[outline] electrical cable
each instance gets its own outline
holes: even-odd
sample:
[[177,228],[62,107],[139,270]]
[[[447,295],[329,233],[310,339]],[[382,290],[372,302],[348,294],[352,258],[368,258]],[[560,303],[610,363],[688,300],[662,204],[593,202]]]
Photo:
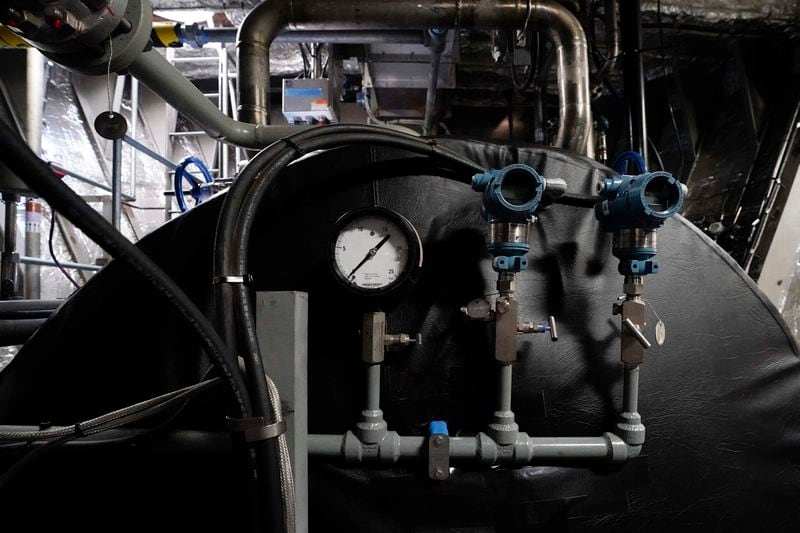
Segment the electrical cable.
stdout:
[[659,170],[665,171],[665,169],[660,153],[652,139],[648,135],[647,140],[650,146],[651,150],[657,161],[659,166]]
[[54,233],[56,222],[56,211],[51,208],[51,216],[48,241],[48,248],[52,260],[56,266],[73,286],[75,289],[79,289],[80,286],[61,263],[58,259],[54,249]]
[[[48,439],[46,443],[25,455],[0,476],[0,492],[4,489],[11,480],[36,460],[50,451],[67,442],[121,427],[160,413],[179,402],[185,403],[195,395],[206,391],[221,383],[218,377],[127,407],[68,428],[60,428],[56,431],[46,430],[35,432],[0,432],[0,439],[4,439],[10,436],[15,440],[21,440],[30,441]],[[42,434],[58,434],[58,437],[43,437]],[[96,421],[103,419],[102,424]],[[65,434],[62,430],[68,430]]]
[[668,109],[671,121],[673,132],[680,156],[680,164],[678,174],[678,179],[682,180],[685,163],[685,156],[675,115],[674,109],[671,102],[670,93],[666,63],[665,52],[663,26],[661,12],[661,0],[657,0],[657,21],[659,29],[660,48],[665,94],[665,99]]
[[237,367],[233,367],[233,356],[205,316],[174,281],[140,249],[125,238],[71,189],[61,181],[48,165],[32,152],[26,142],[15,132],[4,123],[0,123],[0,160],[24,179],[25,183],[42,198],[111,255],[130,266],[161,293],[198,335],[203,347],[226,382],[236,405],[237,415],[248,417],[251,412],[249,398],[242,392],[246,387]]
[[[305,131],[275,143],[258,154],[245,169],[227,193],[217,227],[214,277],[226,276],[233,271],[246,270],[246,253],[240,262],[241,251],[238,244],[248,242],[251,218],[264,193],[274,182],[274,177],[303,153],[350,144],[381,144],[446,159],[442,154],[449,151],[441,149],[435,141],[428,141],[376,127],[351,125],[335,125]],[[237,346],[244,359],[252,397],[254,413],[274,421],[271,416],[272,409],[255,331],[254,316],[248,288],[244,285],[218,284],[215,291],[215,301],[220,311],[220,332],[232,346]],[[452,153],[449,158],[462,164],[463,181],[468,182],[474,173],[484,169]],[[263,456],[268,455],[275,444],[267,441],[256,450]],[[292,512],[289,505],[284,501],[284,519]],[[251,207],[244,210],[243,203]],[[281,468],[286,469],[282,461]]]

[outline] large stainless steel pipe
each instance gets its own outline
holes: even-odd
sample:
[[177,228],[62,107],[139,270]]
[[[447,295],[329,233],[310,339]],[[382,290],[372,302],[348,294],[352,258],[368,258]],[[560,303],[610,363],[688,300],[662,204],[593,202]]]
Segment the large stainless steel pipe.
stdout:
[[580,23],[565,7],[552,0],[369,0],[267,0],[250,12],[240,28],[238,41],[239,57],[240,120],[263,125],[269,124],[269,47],[282,29],[305,30],[414,29],[437,28],[530,28],[542,32],[554,43],[557,55],[560,107],[560,125],[554,145],[592,157],[594,152],[589,90],[589,70],[587,41]]

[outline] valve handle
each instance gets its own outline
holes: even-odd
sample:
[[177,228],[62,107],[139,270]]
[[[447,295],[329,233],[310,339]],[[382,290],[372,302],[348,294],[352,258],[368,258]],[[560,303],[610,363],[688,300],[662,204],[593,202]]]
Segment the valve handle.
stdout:
[[648,349],[652,346],[650,342],[643,334],[640,330],[638,326],[632,322],[630,318],[625,318],[623,323],[634,337],[643,347],[643,348]]

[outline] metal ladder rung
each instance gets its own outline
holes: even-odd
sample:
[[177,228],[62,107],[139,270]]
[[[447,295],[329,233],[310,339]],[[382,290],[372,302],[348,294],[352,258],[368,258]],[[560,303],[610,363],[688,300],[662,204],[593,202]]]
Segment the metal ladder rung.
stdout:
[[217,98],[219,97],[219,93],[217,92],[213,93],[204,93],[203,92],[204,96],[211,98]]

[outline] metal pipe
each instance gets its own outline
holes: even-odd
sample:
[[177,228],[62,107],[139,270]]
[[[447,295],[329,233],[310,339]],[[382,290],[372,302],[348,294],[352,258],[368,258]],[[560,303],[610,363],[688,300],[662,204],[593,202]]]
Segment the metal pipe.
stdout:
[[166,167],[168,169],[173,171],[177,169],[177,165],[159,154],[130,136],[126,135],[122,139],[134,149],[133,152],[140,151],[155,161]]
[[553,0],[533,0],[526,2],[507,0],[488,2],[484,0],[446,1],[375,0],[368,2],[357,0],[268,0],[260,4],[248,14],[239,32],[239,116],[242,121],[267,125],[269,118],[269,64],[269,47],[284,26],[294,30],[319,30],[456,28],[529,28],[545,34],[555,44],[559,82],[560,123],[555,145],[591,157],[594,153],[593,128],[590,105],[588,48],[586,37],[578,20],[565,8]]
[[623,85],[628,118],[630,150],[639,153],[644,159],[646,165],[648,165],[645,84],[642,54],[641,11],[641,0],[627,0],[621,3],[620,11],[621,42],[623,58]]
[[[106,184],[84,176],[76,173],[57,164],[52,162],[48,164],[53,169],[67,177],[73,178],[84,183],[91,185],[107,192],[112,192],[112,188]],[[132,201],[136,199],[131,196],[123,193],[121,198],[125,201]]]
[[[317,43],[340,44],[425,44],[426,38],[423,31],[405,30],[356,30],[338,31],[312,30],[310,31],[283,31],[277,35],[273,42],[278,43]],[[206,42],[217,43],[237,43],[238,28],[198,28],[204,34]]]
[[267,126],[270,122],[270,76],[269,53],[270,46],[290,17],[290,0],[266,0],[254,8],[245,18],[239,30],[237,38],[238,64],[239,119],[243,122]]
[[114,228],[119,231],[121,227],[122,201],[122,139],[115,139],[113,142],[112,167],[112,209],[111,222]]
[[240,147],[257,149],[262,148],[282,138],[303,130],[305,126],[275,126],[269,127],[237,121],[225,115],[196,87],[155,50],[150,50],[139,55],[129,68],[129,72],[176,109],[206,131],[212,137]]
[[639,370],[639,366],[630,366],[626,365],[624,370],[623,393],[623,412],[632,413],[638,413]]
[[0,320],[9,320],[27,318],[47,318],[65,302],[62,300],[12,300],[0,302]]
[[501,364],[498,373],[499,377],[498,394],[498,411],[503,412],[507,412],[511,411],[512,384],[513,378],[513,369],[511,364]]
[[[450,459],[473,461],[486,465],[510,464],[519,466],[555,460],[604,460],[614,462],[621,462],[638,455],[640,446],[629,446],[619,437],[610,433],[597,437],[533,437],[521,432],[517,441],[513,444],[502,446],[484,433],[473,436],[449,437]],[[401,459],[423,459],[427,457],[426,437],[417,436],[402,436],[382,440],[377,446],[390,448],[381,450],[376,448],[376,444],[361,443],[360,450],[344,444],[352,437],[352,433],[344,435],[308,435],[308,455],[332,459],[342,459],[351,463],[368,462],[395,462]]]
[[[130,75],[131,86],[131,123],[130,138],[136,139],[138,130],[139,108],[139,81]],[[131,150],[130,157],[130,195],[135,198],[136,194],[137,160],[137,154],[136,150]]]
[[16,296],[17,286],[17,280],[19,257],[17,251],[17,202],[19,199],[17,195],[9,193],[3,193],[2,197],[5,207],[4,243],[1,262],[0,260],[0,299],[11,299]]
[[426,98],[425,112],[423,124],[423,135],[428,136],[437,133],[433,123],[437,113],[437,108],[438,86],[441,57],[446,45],[446,30],[431,30],[430,34],[431,38],[431,43],[429,48],[431,52],[431,67],[429,84],[427,89]]
[[[42,203],[35,198],[27,198],[25,205],[25,254],[28,256],[37,256],[41,255],[41,233]],[[40,269],[38,265],[26,265],[24,269],[25,280],[24,285],[25,297],[29,299],[39,299],[41,296],[41,284]]]
[[47,319],[18,319],[16,320],[0,320],[0,346],[4,347],[24,344],[44,323]]
[[367,379],[366,410],[371,411],[376,411],[380,410],[380,404],[381,388],[380,384],[381,374],[381,364],[372,364],[367,367]]
[[[103,267],[96,265],[63,261],[59,260],[59,263],[62,267],[90,271],[100,271]],[[22,256],[19,261],[23,264],[58,267],[54,261],[42,258]]]
[[606,0],[604,18],[606,38],[606,60],[596,74],[594,82],[598,86],[602,84],[609,72],[613,70],[618,62],[621,54],[621,50],[617,0]]

